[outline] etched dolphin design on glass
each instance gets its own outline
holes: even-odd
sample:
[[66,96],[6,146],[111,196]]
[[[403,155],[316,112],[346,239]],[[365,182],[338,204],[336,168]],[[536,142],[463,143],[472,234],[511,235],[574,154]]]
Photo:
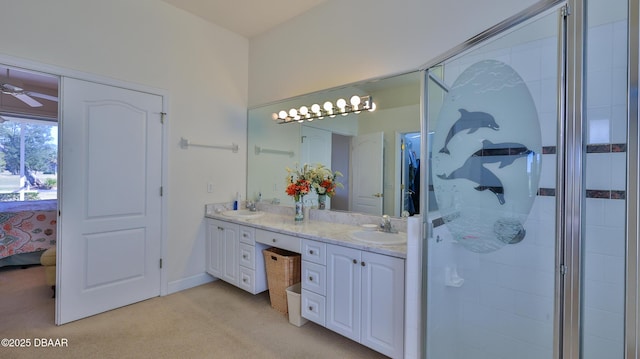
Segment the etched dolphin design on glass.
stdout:
[[448,176],[446,174],[436,175],[441,179],[447,180],[458,179],[466,179],[479,185],[473,188],[478,191],[488,190],[495,194],[501,206],[505,203],[504,194],[504,188],[500,179],[491,171],[483,166],[483,157],[479,156],[470,156],[461,167],[451,172]]
[[453,125],[450,129],[446,138],[444,146],[439,152],[448,154],[450,153],[447,147],[449,142],[456,134],[465,130],[468,130],[467,135],[475,132],[480,128],[489,128],[494,130],[498,130],[500,126],[496,122],[492,115],[484,112],[470,112],[461,108],[458,110],[460,113],[460,117]]
[[482,157],[484,163],[500,163],[499,169],[512,164],[516,159],[529,156],[535,154],[535,152],[529,149],[524,145],[520,143],[513,143],[509,142],[501,143],[493,143],[488,140],[484,140],[482,149],[475,152],[472,156]]

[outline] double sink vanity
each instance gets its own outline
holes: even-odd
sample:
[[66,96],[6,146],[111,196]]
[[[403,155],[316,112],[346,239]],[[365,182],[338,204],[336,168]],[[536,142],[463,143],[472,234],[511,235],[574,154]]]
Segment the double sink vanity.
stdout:
[[301,316],[392,358],[402,358],[404,353],[405,299],[406,220],[392,219],[392,227],[400,231],[385,232],[379,231],[380,217],[311,209],[307,220],[301,223],[294,223],[292,208],[259,203],[257,211],[243,210],[232,211],[224,204],[208,204],[205,209],[207,228],[206,251],[207,273],[254,294],[267,290],[267,278],[262,250],[273,246],[301,254]]

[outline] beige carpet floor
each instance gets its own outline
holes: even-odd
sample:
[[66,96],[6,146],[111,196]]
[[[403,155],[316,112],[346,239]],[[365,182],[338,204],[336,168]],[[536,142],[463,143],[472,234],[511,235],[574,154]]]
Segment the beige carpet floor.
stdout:
[[[0,358],[243,358],[385,358],[380,354],[311,322],[299,328],[289,323],[287,317],[271,308],[267,292],[254,296],[222,281],[218,281],[162,297],[158,297],[61,326],[54,326],[55,301],[51,297],[51,289],[44,284],[43,267],[37,266],[26,269],[0,270],[0,338],[31,339],[32,348],[12,348],[0,347]],[[33,347],[36,339],[67,339],[68,347]]]

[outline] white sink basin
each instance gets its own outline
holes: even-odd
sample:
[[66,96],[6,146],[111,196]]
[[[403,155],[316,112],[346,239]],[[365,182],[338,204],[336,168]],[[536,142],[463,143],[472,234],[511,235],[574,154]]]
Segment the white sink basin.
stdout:
[[243,210],[230,210],[222,212],[220,213],[224,216],[236,218],[242,218],[246,219],[253,218],[258,218],[263,216],[265,212],[245,210],[247,209]]
[[349,234],[349,237],[354,240],[374,244],[399,244],[406,243],[407,240],[406,233],[388,233],[379,231],[357,230],[359,231],[354,231]]

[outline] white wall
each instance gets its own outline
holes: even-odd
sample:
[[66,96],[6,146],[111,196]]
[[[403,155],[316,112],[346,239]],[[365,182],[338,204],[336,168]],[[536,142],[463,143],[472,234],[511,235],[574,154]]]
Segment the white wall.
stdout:
[[251,106],[361,80],[413,70],[471,37],[537,2],[533,0],[463,0],[453,1],[439,0],[433,1],[405,0],[389,1],[342,0],[326,2],[263,35],[251,39],[249,63],[250,91],[249,102]]
[[[248,40],[157,0],[116,0],[104,1],[90,0],[22,1],[0,0],[0,23],[5,30],[0,45],[0,55],[26,59],[36,62],[136,83],[166,90],[169,95],[168,140],[168,182],[164,185],[168,198],[168,247],[166,260],[168,279],[176,289],[181,285],[175,281],[201,275],[205,271],[204,242],[205,227],[203,222],[204,204],[213,202],[230,201],[237,191],[244,194],[246,166],[246,112],[248,92]],[[240,152],[192,148],[183,151],[179,146],[180,136],[195,142],[210,144],[239,144]],[[214,193],[206,193],[207,181],[214,182]]]

